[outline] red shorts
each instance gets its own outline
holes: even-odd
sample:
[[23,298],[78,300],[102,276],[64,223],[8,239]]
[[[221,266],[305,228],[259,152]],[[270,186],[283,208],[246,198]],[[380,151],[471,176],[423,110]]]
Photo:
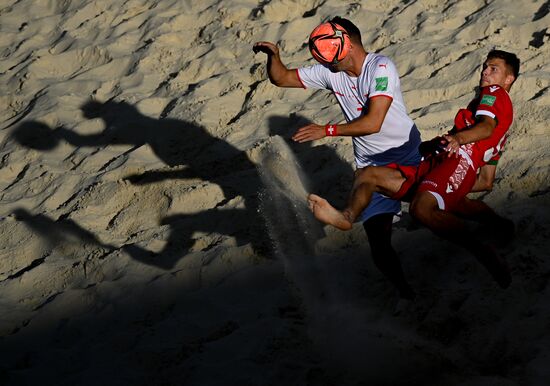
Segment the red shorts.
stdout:
[[456,206],[471,190],[476,180],[477,173],[465,157],[447,157],[447,153],[442,153],[437,156],[422,161],[419,166],[403,166],[395,164],[386,165],[389,167],[399,170],[406,179],[398,192],[390,198],[406,201],[411,201],[414,195],[418,192],[426,191],[431,193],[437,200],[439,208],[443,210],[453,210]]

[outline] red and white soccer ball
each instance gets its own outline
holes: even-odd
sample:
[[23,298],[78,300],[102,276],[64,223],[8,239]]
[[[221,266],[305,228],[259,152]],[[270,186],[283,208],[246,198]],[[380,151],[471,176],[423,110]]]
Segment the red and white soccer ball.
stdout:
[[318,61],[323,64],[335,64],[343,60],[349,51],[350,47],[350,39],[346,30],[338,24],[331,22],[326,22],[316,27],[309,36],[309,46],[312,56]]

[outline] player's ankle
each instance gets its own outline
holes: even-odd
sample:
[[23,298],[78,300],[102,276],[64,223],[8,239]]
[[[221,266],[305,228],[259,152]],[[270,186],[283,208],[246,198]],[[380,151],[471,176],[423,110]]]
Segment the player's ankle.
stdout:
[[354,223],[357,216],[354,215],[352,211],[348,209],[344,209],[341,213],[346,220],[347,221],[351,224],[353,224]]

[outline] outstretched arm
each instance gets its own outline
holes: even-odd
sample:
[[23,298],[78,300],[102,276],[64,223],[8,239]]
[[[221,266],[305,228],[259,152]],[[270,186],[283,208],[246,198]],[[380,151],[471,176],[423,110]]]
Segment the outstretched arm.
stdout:
[[276,86],[281,87],[302,88],[303,86],[298,76],[296,69],[288,69],[281,61],[278,47],[274,43],[262,41],[254,44],[253,49],[254,53],[262,52],[267,55],[267,70],[270,81]]
[[443,136],[447,142],[445,150],[449,152],[449,156],[458,155],[459,147],[463,145],[479,141],[488,138],[492,133],[497,124],[496,120],[483,114],[476,123],[470,127],[461,130],[452,134],[447,134]]
[[301,142],[305,142],[320,139],[327,135],[352,136],[359,136],[376,133],[380,131],[383,122],[392,102],[392,98],[382,97],[376,97],[369,100],[368,112],[351,122],[344,124],[334,125],[336,133],[327,133],[326,126],[311,124],[301,128],[292,137],[294,141]]

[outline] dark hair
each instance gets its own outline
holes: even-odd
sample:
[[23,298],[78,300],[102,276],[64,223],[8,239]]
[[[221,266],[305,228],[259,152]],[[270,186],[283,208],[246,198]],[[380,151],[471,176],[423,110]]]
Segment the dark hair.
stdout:
[[335,16],[329,21],[339,25],[345,29],[350,37],[350,39],[354,40],[358,42],[362,45],[362,40],[360,31],[357,26],[347,19],[339,17],[340,16]]
[[515,54],[508,52],[494,49],[489,52],[487,56],[487,60],[494,58],[503,59],[508,67],[511,71],[516,79],[518,78],[519,74],[520,64],[520,60]]

